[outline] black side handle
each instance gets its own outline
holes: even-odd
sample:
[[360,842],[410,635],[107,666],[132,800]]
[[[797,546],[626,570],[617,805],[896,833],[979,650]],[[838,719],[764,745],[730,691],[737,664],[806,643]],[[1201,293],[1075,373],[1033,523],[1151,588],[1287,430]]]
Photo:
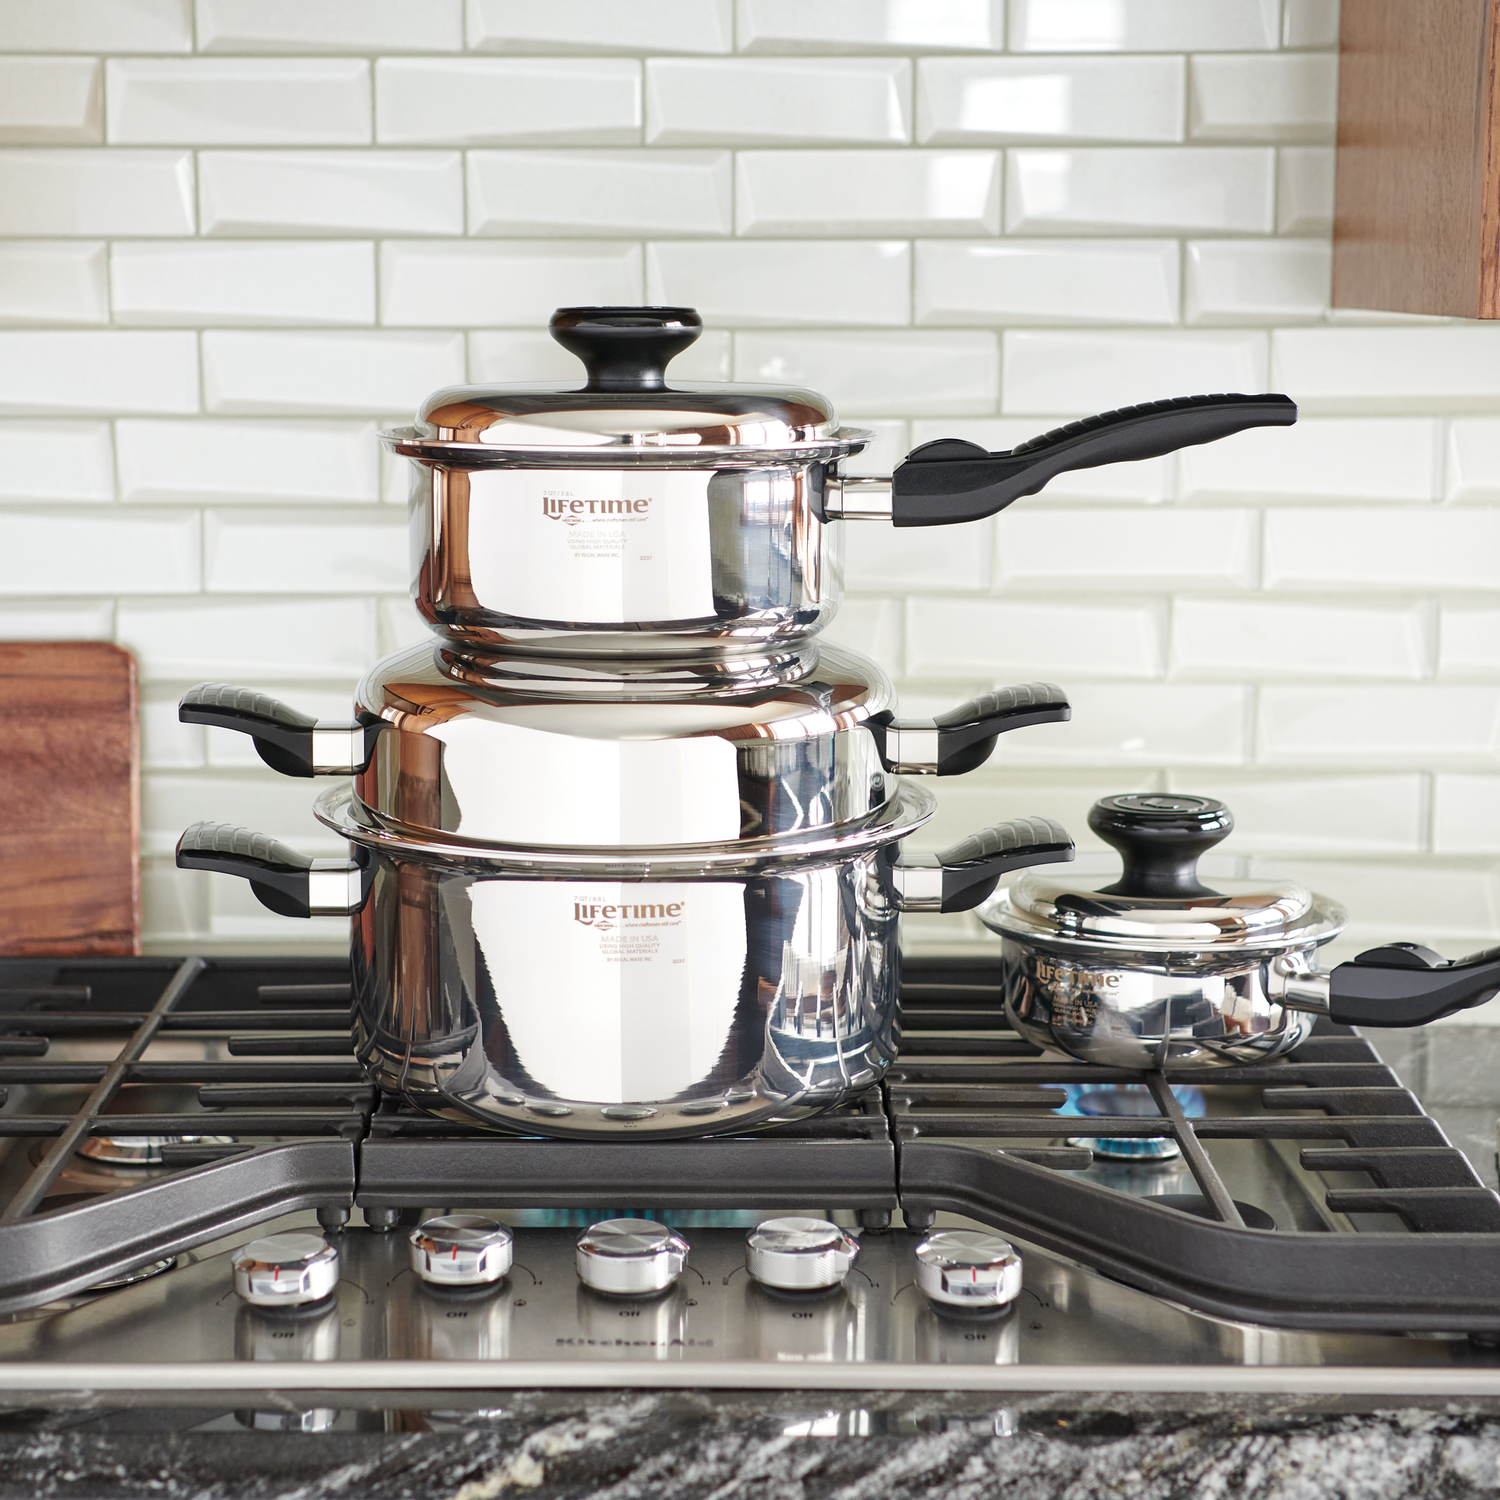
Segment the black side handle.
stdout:
[[311,916],[310,889],[312,858],[267,835],[231,825],[199,822],[186,829],[176,848],[177,867],[235,875],[247,879],[261,904],[282,915],[303,918]]
[[[366,769],[385,722],[373,715],[362,714],[357,720],[333,724],[316,719],[267,694],[227,684],[208,682],[192,687],[179,702],[179,718],[182,722],[209,725],[252,735],[259,757],[273,769],[288,776],[311,777],[318,774],[357,773]],[[347,764],[320,765],[315,754],[315,733],[338,736],[341,731],[348,734]]]
[[1118,462],[1140,460],[1219,439],[1255,426],[1292,425],[1297,419],[1297,407],[1286,395],[1213,394],[1159,400],[1100,414],[1047,432],[1009,451],[992,453],[961,439],[938,439],[915,448],[894,472],[892,483],[892,521],[898,527],[931,526],[971,521],[992,515],[1016,499],[1039,492],[1056,474]]
[[991,895],[1003,873],[1033,865],[1071,861],[1076,853],[1072,840],[1063,827],[1051,819],[1030,815],[994,825],[968,837],[938,853],[937,860],[942,869],[941,913],[957,913],[975,908]]
[[1380,1027],[1413,1027],[1483,1003],[1500,991],[1500,946],[1451,961],[1418,944],[1398,943],[1369,950],[1332,969],[1329,987],[1329,1018],[1338,1024]]
[[1000,734],[1035,724],[1065,722],[1071,718],[1071,707],[1062,688],[1050,682],[1031,682],[1004,687],[978,696],[928,721],[887,718],[867,723],[885,768],[900,774],[954,775],[969,772],[988,760]]
[[548,329],[555,340],[584,363],[588,376],[586,391],[609,392],[653,391],[663,389],[666,363],[694,343],[701,333],[701,319],[695,309],[683,307],[568,307],[555,310]]

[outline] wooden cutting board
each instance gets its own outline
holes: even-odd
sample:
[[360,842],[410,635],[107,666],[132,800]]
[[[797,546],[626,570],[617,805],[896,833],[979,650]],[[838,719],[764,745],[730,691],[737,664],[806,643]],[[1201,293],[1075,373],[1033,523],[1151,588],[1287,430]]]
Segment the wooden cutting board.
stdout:
[[0,955],[131,955],[140,953],[139,804],[139,749],[136,668],[130,653],[104,642],[0,642]]

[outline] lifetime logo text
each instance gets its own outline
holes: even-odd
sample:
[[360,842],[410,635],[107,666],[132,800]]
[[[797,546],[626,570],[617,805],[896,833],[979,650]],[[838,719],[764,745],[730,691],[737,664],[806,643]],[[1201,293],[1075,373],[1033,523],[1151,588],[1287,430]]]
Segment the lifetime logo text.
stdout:
[[546,517],[574,525],[593,518],[618,515],[642,515],[647,513],[651,502],[651,498],[635,499],[575,499],[562,496],[544,495],[542,499],[543,512]]
[[583,925],[627,920],[674,919],[680,917],[685,903],[677,902],[657,905],[639,904],[589,904],[574,902],[574,920]]
[[1059,982],[1082,990],[1116,988],[1120,985],[1120,975],[1116,973],[1093,972],[1039,958],[1036,967],[1037,978],[1044,983]]

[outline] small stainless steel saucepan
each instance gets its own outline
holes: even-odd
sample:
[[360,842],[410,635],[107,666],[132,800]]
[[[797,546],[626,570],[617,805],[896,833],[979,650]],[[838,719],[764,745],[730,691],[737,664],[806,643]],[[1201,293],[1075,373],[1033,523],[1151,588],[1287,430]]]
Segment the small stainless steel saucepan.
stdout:
[[1222,802],[1201,796],[1135,794],[1106,797],[1092,808],[1088,825],[1122,854],[1122,878],[1101,889],[1087,889],[1040,869],[1022,876],[978,913],[985,924],[1004,938],[1002,962],[1007,1011],[1014,1027],[1031,1041],[1090,1062],[1135,1069],[1254,1061],[1286,1053],[1306,1038],[1319,1014],[1345,1025],[1414,1027],[1483,1002],[1500,990],[1500,947],[1451,962],[1415,943],[1386,944],[1326,972],[1317,965],[1316,949],[1336,936],[1346,921],[1342,907],[1292,881],[1218,882],[1211,889],[1196,877],[1197,858],[1232,831],[1233,819]]

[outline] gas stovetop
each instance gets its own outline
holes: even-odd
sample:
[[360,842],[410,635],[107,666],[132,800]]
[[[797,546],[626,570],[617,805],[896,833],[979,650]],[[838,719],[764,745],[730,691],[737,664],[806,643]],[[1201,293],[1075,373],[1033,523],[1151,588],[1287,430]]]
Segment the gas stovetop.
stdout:
[[[1326,1026],[1290,1058],[1254,1067],[1139,1074],[1045,1056],[1005,1029],[991,965],[972,959],[907,964],[902,1054],[884,1084],[830,1115],[748,1137],[694,1142],[573,1142],[493,1136],[420,1115],[374,1093],[348,1049],[348,969],[338,960],[0,960],[0,964],[0,1405],[107,1392],[112,1403],[223,1403],[281,1392],[282,1419],[306,1427],[363,1393],[573,1385],[1228,1390],[1500,1394],[1500,1202],[1360,1035]],[[958,1317],[916,1287],[914,1248],[933,1225],[997,1229],[1014,1240],[1025,1264],[1021,1294],[1000,1313]],[[685,1270],[661,1296],[621,1300],[580,1284],[574,1242],[591,1221],[626,1215],[663,1220],[688,1242]],[[772,1291],[746,1272],[745,1232],[778,1212],[832,1218],[859,1237],[860,1256],[842,1284],[815,1294]],[[323,1234],[339,1254],[337,1290],[304,1310],[254,1308],[237,1297],[230,1257],[249,1240],[284,1229]],[[501,1283],[471,1290],[436,1288],[412,1273],[408,1231],[431,1214],[479,1210],[511,1227],[515,1264]]]

